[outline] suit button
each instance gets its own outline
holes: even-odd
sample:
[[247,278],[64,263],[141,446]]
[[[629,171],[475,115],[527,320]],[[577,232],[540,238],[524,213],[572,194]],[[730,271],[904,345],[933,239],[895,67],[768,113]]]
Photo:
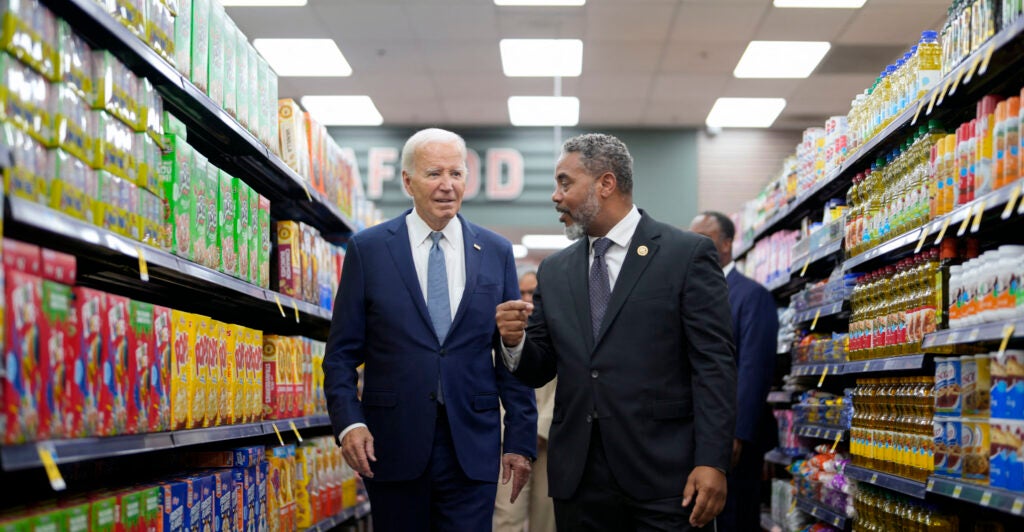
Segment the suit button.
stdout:
[[445,356],[447,351],[445,348],[442,348],[439,352],[440,356]]
[[588,424],[593,422],[593,416],[590,414],[589,413],[586,417],[586,421]]
[[599,375],[599,374],[598,370],[595,369],[591,371],[590,375],[593,379],[597,379]]

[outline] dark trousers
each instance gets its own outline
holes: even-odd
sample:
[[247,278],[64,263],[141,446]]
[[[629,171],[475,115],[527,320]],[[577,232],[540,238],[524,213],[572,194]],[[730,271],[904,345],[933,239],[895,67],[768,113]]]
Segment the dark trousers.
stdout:
[[739,461],[727,477],[728,485],[728,492],[725,506],[718,519],[718,532],[743,532],[760,530],[760,495],[762,480],[763,459],[764,451],[752,444],[744,447]]
[[556,527],[559,532],[605,531],[609,532],[686,531],[692,530],[689,524],[690,508],[681,507],[682,493],[666,499],[646,500],[636,500],[625,493],[616,481],[610,469],[598,426],[595,422],[584,472],[579,486],[571,499],[554,499]]
[[418,478],[410,481],[386,482],[364,479],[372,507],[374,532],[486,532],[490,530],[497,485],[495,481],[487,482],[476,481],[468,478],[463,471],[456,455],[449,423],[441,405],[435,430],[432,454],[426,472]]

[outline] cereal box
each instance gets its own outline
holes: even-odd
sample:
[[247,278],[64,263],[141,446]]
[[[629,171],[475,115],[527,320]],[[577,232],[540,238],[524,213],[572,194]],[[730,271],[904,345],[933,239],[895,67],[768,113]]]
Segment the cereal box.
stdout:
[[238,29],[235,36],[235,62],[231,63],[236,67],[237,71],[235,81],[235,87],[237,114],[238,121],[245,127],[252,130],[249,119],[249,107],[250,93],[249,74],[250,46],[247,37]]
[[[269,65],[263,57],[257,54],[257,90],[250,89],[254,95],[258,95],[259,103],[259,111],[260,117],[259,128],[256,132],[256,136],[266,145],[270,147],[270,140],[274,140],[278,138],[270,139],[271,122],[277,123],[278,107],[277,109],[276,95],[271,97],[268,92],[270,83],[269,78],[271,70]],[[273,112],[267,107],[271,102],[271,98],[275,98],[273,102]],[[277,141],[272,144],[278,144]],[[279,150],[274,153],[280,153]]]
[[42,271],[42,260],[41,250],[38,246],[15,240],[4,238],[2,243],[3,247],[3,265],[9,269],[13,269],[38,276]]
[[75,282],[77,270],[77,265],[75,256],[44,248],[40,250],[42,273],[43,278],[60,284],[73,285]]
[[194,348],[194,364],[195,378],[191,392],[191,405],[189,417],[189,428],[206,426],[207,402],[209,395],[209,364],[213,354],[215,342],[211,335],[211,320],[207,317],[196,315],[195,339]]
[[170,150],[162,156],[159,172],[160,178],[166,191],[165,195],[168,200],[172,225],[172,251],[179,256],[194,261],[194,240],[192,229],[196,224],[194,217],[196,213],[193,192],[193,172],[195,165],[192,149],[180,135],[166,135]]
[[225,16],[224,20],[225,24],[220,32],[220,38],[223,50],[223,96],[221,103],[225,110],[234,117],[238,117],[237,88],[237,79],[240,75],[241,67],[238,57],[237,45],[239,29],[230,17]]
[[253,401],[253,414],[258,420],[263,418],[264,414],[263,410],[262,397],[265,379],[262,364],[262,359],[264,335],[262,331],[252,330],[252,349]]
[[212,416],[211,425],[215,425],[229,422],[226,418],[227,411],[226,407],[228,399],[228,387],[225,370],[226,366],[227,350],[226,324],[218,321],[212,321],[215,342],[215,356],[210,365],[210,387],[208,417]]
[[198,394],[193,393],[196,382],[196,336],[197,316],[189,313],[173,310],[171,319],[173,339],[173,347],[171,363],[171,379],[169,389],[171,397],[170,408],[172,430],[178,430],[194,426],[194,422],[189,422],[192,417],[194,399],[198,402]]
[[266,122],[269,127],[267,133],[267,146],[273,154],[280,156],[280,145],[277,141],[279,138],[279,124],[275,117],[277,112],[276,107],[278,96],[278,77],[272,67],[267,64],[267,74],[265,91],[267,100],[266,109],[268,118]]
[[250,263],[252,282],[263,288],[269,288],[269,277],[271,244],[273,236],[271,232],[270,219],[270,200],[254,192],[250,196],[250,204],[252,212],[249,225],[255,229],[251,232],[250,249]]
[[1024,350],[1006,350],[1002,355],[994,354],[991,359],[990,366],[992,383],[991,394],[991,418],[1024,420]]
[[68,517],[67,512],[62,509],[51,508],[44,510],[37,514],[31,517],[31,531],[36,532],[61,531],[65,530]]
[[988,483],[989,473],[990,430],[989,419],[971,418],[964,418],[962,422],[961,442],[962,462],[962,477],[967,480],[984,483]]
[[179,72],[183,74],[185,78],[192,79],[191,67],[192,63],[192,1],[185,0],[177,2],[177,15],[174,19],[174,63]]
[[[237,247],[238,269],[236,276],[241,279],[251,282],[249,247],[251,229],[256,227],[250,224],[250,199],[251,189],[240,180],[236,180],[236,195],[237,199],[233,231],[235,242]],[[251,206],[255,208],[256,204]]]
[[74,287],[74,296],[78,330],[76,336],[77,348],[66,353],[67,381],[67,399],[65,411],[65,433],[67,437],[74,438],[95,434],[98,420],[99,391],[102,381],[100,376],[104,314],[106,310],[106,298],[104,293],[88,288]]
[[265,139],[260,134],[261,128],[261,124],[265,117],[262,113],[263,107],[262,102],[263,102],[259,76],[260,58],[254,46],[247,46],[248,58],[248,91],[249,117],[248,128],[262,143]]
[[256,387],[256,372],[261,371],[262,351],[262,342],[256,350],[256,335],[253,329],[245,329],[242,333],[244,337],[243,345],[244,353],[242,357],[244,369],[243,379],[244,397],[244,420],[249,422],[261,419],[262,407],[262,389]]
[[105,294],[106,301],[103,318],[103,337],[101,355],[101,366],[98,402],[97,435],[123,434],[126,430],[128,386],[128,322],[129,318],[128,299],[120,296]]
[[286,296],[302,299],[302,266],[301,259],[302,255],[301,248],[302,233],[300,224],[292,221],[278,221],[277,226],[278,276],[278,291]]
[[143,510],[143,491],[129,489],[119,493],[118,496],[117,506],[119,509],[119,521],[117,530],[120,532],[138,532],[142,530]]
[[234,530],[233,526],[237,504],[235,500],[236,491],[232,472],[228,469],[213,472],[212,477],[214,488],[214,507],[213,511],[214,523],[213,530],[217,532],[231,532]]
[[117,518],[116,509],[117,499],[115,495],[101,499],[92,501],[90,509],[90,532],[115,532]]
[[301,278],[301,299],[312,304],[317,304],[317,279],[314,272],[315,258],[314,256],[315,240],[319,239],[319,234],[316,229],[303,223],[300,223],[301,240],[300,257],[300,265],[302,271]]
[[291,390],[288,382],[289,378],[287,369],[289,348],[287,338],[274,335],[268,335],[263,338],[262,370],[263,376],[263,411],[265,419],[281,419],[289,416],[290,410],[286,397]]
[[161,529],[165,532],[185,532],[202,529],[192,527],[193,508],[195,508],[195,518],[199,520],[199,495],[193,487],[191,482],[177,480],[162,483],[160,487],[162,504],[162,524]]
[[154,347],[149,374],[149,395],[148,412],[149,432],[158,432],[170,430],[170,394],[169,385],[171,380],[172,340],[172,312],[169,308],[158,306],[153,306]]
[[940,416],[959,416],[961,412],[961,367],[959,357],[937,357],[936,362],[936,368],[935,413]]
[[213,514],[214,504],[214,481],[212,475],[198,475],[192,478],[193,487],[200,495],[200,506],[201,526],[200,530],[214,530]]
[[989,481],[991,486],[1016,491],[1024,491],[1024,462],[1021,457],[1024,456],[1024,423],[1017,420],[996,419],[992,418],[990,422],[990,472]]
[[211,99],[219,105],[223,107],[225,99],[225,71],[226,35],[227,26],[225,8],[217,1],[212,1],[210,12],[208,81],[209,85],[207,92]]
[[235,490],[235,494],[236,506],[234,514],[235,518],[235,530],[247,532],[255,529],[252,525],[252,519],[255,513],[255,497],[256,493],[255,484],[255,468],[245,468],[237,467],[230,470]]
[[47,280],[43,280],[41,287],[41,304],[42,314],[39,326],[40,330],[39,347],[41,351],[39,361],[40,375],[40,396],[38,401],[39,413],[38,439],[61,438],[65,436],[65,412],[68,379],[66,373],[66,361],[68,354],[76,348],[75,336],[76,332],[73,293],[71,286]]
[[217,213],[219,217],[218,238],[218,245],[221,251],[218,261],[221,271],[233,276],[238,277],[239,262],[238,258],[239,248],[236,238],[240,181],[223,171],[219,171],[218,178],[219,182],[218,203]]
[[153,395],[159,392],[153,387],[154,379],[153,375],[156,344],[154,325],[155,318],[153,304],[136,301],[129,301],[128,348],[128,375],[127,420],[126,433],[148,432],[152,422],[148,419],[151,412],[150,405],[155,402]]
[[307,180],[311,172],[311,166],[309,158],[309,144],[307,138],[306,117],[295,101],[291,99],[281,99],[278,103],[277,121],[280,128],[280,134],[281,156],[283,161],[303,178]]
[[215,3],[210,0],[193,0],[192,4],[191,41],[191,74],[190,78],[193,84],[204,92],[208,91],[209,85],[210,30],[211,3]]
[[190,229],[193,246],[192,260],[205,266],[208,262],[207,258],[208,250],[206,246],[207,240],[207,220],[209,205],[208,195],[212,194],[215,198],[216,189],[210,187],[208,176],[210,166],[207,158],[197,151],[193,151],[192,184],[192,191],[194,215],[189,221],[193,224]]
[[[5,444],[16,444],[34,440],[37,436],[40,411],[40,335],[42,278],[5,266],[6,338],[5,352],[6,368],[2,381],[2,426]],[[8,260],[6,249],[4,260]]]
[[71,88],[83,99],[90,103],[95,97],[92,55],[92,48],[71,27],[67,22],[60,20],[58,30],[60,37],[60,46],[62,81]]
[[[221,254],[218,241],[220,220],[218,212],[218,192],[220,184],[220,170],[212,164],[208,164],[202,194],[197,193],[197,201],[203,201],[203,207],[198,216],[198,222],[207,225],[204,235],[205,239],[204,265],[212,269],[219,269]],[[202,181],[202,175],[199,180]]]

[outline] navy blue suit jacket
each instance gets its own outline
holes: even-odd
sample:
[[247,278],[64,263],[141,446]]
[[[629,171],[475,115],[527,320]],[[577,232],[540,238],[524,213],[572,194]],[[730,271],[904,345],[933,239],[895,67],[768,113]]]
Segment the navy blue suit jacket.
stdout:
[[769,427],[759,426],[766,408],[767,395],[773,379],[777,344],[778,321],[775,302],[771,294],[764,287],[733,269],[726,277],[737,356],[737,402],[736,437],[747,442],[752,442]]
[[[438,407],[435,398],[440,372],[457,458],[467,476],[475,481],[497,481],[501,450],[499,398],[506,408],[504,451],[535,458],[537,417],[533,390],[517,381],[500,362],[495,366],[491,352],[499,339],[494,317],[497,304],[520,297],[511,244],[499,235],[457,217],[463,228],[466,272],[465,291],[443,345],[437,340],[414,266],[405,217],[407,213],[354,235],[348,245],[323,366],[328,405],[335,436],[353,423],[366,423],[374,439],[376,462],[370,464],[377,481],[413,480],[425,472],[429,462]],[[357,367],[365,363],[362,400],[357,399]]]

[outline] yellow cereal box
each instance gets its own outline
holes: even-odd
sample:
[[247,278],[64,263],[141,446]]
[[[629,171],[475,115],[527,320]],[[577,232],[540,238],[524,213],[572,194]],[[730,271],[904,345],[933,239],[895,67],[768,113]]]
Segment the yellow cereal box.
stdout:
[[191,406],[192,391],[195,381],[195,356],[196,316],[182,311],[173,310],[171,316],[173,341],[172,350],[170,392],[171,396],[171,430],[187,428]]
[[[221,424],[221,413],[224,404],[221,392],[223,388],[222,383],[222,351],[221,346],[224,341],[224,331],[225,325],[221,322],[210,319],[211,351],[208,366],[206,426],[215,426]],[[226,342],[223,348],[226,352]]]
[[264,419],[262,399],[262,395],[264,386],[264,375],[262,365],[262,348],[264,340],[264,336],[263,331],[253,330],[251,346],[252,348],[252,354],[251,358],[252,362],[252,400],[251,407],[252,414],[255,420],[260,420]]
[[207,418],[208,406],[210,370],[210,360],[214,357],[216,343],[212,333],[212,320],[204,316],[197,316],[195,349],[196,377],[192,397],[192,406],[190,410],[189,427],[193,428],[209,426]]
[[226,412],[226,417],[222,418],[222,424],[235,424],[240,422],[240,403],[236,398],[237,382],[236,378],[237,370],[236,353],[245,349],[239,345],[239,337],[243,328],[233,324],[225,324],[222,335],[226,340],[225,363],[222,378],[222,385],[226,399],[221,408]]

